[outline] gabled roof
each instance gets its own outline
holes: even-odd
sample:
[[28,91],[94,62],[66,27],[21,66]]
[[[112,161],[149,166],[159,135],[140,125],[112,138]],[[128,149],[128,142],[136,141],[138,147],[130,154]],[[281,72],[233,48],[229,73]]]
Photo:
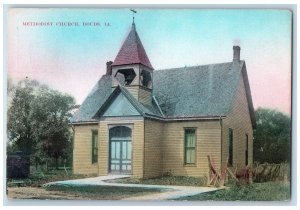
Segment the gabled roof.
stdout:
[[182,118],[201,117],[226,116],[231,110],[238,85],[239,80],[242,74],[244,79],[252,123],[255,123],[254,112],[248,80],[245,69],[243,72],[245,61],[236,61],[234,62],[196,66],[154,71],[153,86],[153,95],[156,97],[160,107],[167,118]]
[[114,89],[114,90],[107,99],[98,110],[93,117],[93,119],[98,119],[101,117],[102,113],[104,113],[111,104],[118,94],[123,94],[127,99],[139,113],[143,116],[148,116],[146,115],[152,116],[156,116],[161,117],[161,113],[160,115],[158,108],[155,106],[154,102],[152,105],[146,106],[143,104],[138,102],[128,91],[125,87],[119,85],[119,86]]
[[112,84],[112,80],[111,75],[103,75],[93,88],[89,94],[81,105],[79,109],[73,116],[71,120],[71,122],[79,122],[95,121],[97,120],[92,119],[95,114],[99,109],[102,104],[107,100],[110,95],[112,91],[111,84]]
[[112,79],[110,75],[105,75],[101,77],[101,78],[94,87],[90,93],[84,101],[80,107],[71,119],[71,123],[90,122],[98,122],[98,120],[101,115],[106,109],[117,95],[121,92],[139,112],[143,116],[153,116],[162,117],[158,107],[154,100],[153,100],[151,105],[145,105],[138,102],[128,91],[125,87],[119,86],[112,91],[111,83],[112,85]]
[[[111,102],[106,106],[106,108],[105,109],[99,108],[103,110],[101,114],[100,113],[98,118],[102,116],[105,117],[119,117],[136,116],[140,116],[142,115],[140,112],[120,90],[119,93],[120,94],[115,94],[115,96],[113,100],[107,100]],[[95,118],[97,117],[96,115]]]
[[139,37],[137,32],[136,31],[135,25],[133,22],[131,30],[123,44],[114,61],[112,65],[113,66],[123,65],[130,64],[142,64],[152,69],[153,69],[145,50]]
[[160,70],[154,71],[153,86],[153,93],[166,117],[185,117],[208,116],[225,116],[230,110],[236,90],[244,62],[240,61],[241,62],[232,62],[199,66],[187,67],[164,70]]
[[[248,80],[244,61],[237,61],[233,62],[189,67],[178,68],[163,70],[157,70],[153,72],[153,95],[156,100],[152,100],[151,106],[146,106],[138,102],[128,91],[126,87],[120,86],[111,92],[111,76],[103,76],[89,95],[73,118],[73,122],[88,121],[95,121],[101,113],[101,109],[105,107],[104,103],[110,104],[110,98],[121,91],[133,105],[140,111],[143,116],[150,116],[157,117],[161,119],[177,119],[200,118],[218,117],[225,116],[230,112],[233,105],[234,99],[238,86],[238,81],[243,76],[252,124],[255,125],[255,119],[254,112]],[[163,114],[159,113],[161,108]],[[158,105],[154,102],[157,101]]]

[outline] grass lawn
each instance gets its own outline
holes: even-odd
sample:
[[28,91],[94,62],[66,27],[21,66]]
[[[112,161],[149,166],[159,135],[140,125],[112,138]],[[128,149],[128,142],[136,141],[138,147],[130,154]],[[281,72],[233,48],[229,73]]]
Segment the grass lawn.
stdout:
[[193,196],[183,197],[177,200],[200,201],[206,201],[210,200],[215,201],[284,201],[290,199],[290,185],[285,183],[275,182],[267,182],[263,183],[255,183],[251,185],[246,184],[239,186],[234,185],[228,188],[222,190],[211,192],[195,195]]
[[48,191],[57,191],[66,193],[79,196],[83,198],[88,198],[92,200],[117,200],[133,196],[140,196],[151,193],[160,192],[161,192],[161,190],[155,189],[141,188],[125,187],[107,186],[85,185],[80,186],[68,185],[51,185],[44,188]]
[[167,176],[158,178],[143,179],[129,178],[125,178],[113,180],[109,181],[111,182],[137,184],[157,185],[168,185],[187,186],[206,186],[207,182],[206,178],[202,177],[193,177],[175,176]]

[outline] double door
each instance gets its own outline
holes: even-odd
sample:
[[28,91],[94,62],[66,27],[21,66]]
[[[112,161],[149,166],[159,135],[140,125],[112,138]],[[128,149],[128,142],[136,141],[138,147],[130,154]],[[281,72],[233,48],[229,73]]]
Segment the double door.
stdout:
[[120,174],[130,174],[131,172],[132,165],[131,164],[131,155],[132,151],[131,142],[130,140],[118,139],[113,138],[115,139],[111,139],[110,144],[110,171],[111,173]]

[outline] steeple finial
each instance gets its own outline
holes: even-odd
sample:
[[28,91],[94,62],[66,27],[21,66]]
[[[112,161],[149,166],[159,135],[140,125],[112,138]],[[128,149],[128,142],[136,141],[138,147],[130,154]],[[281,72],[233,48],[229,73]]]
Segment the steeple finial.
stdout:
[[132,11],[133,17],[133,21],[132,25],[135,26],[134,19],[134,14],[138,12],[133,9],[130,9],[131,13]]
[[137,13],[135,10],[131,9],[129,11],[133,12],[133,21],[131,29],[128,35],[120,49],[112,65],[113,66],[129,65],[136,64],[141,64],[151,69],[154,69],[151,64],[144,48],[136,30],[134,20],[134,13]]

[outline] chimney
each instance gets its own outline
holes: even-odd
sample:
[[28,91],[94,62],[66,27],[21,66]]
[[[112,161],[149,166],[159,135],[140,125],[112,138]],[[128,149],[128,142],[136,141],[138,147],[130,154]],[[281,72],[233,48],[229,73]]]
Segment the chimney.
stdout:
[[240,61],[240,47],[238,46],[233,46],[233,61]]
[[112,61],[108,61],[107,63],[106,61],[106,75],[112,75],[112,64],[113,62]]

